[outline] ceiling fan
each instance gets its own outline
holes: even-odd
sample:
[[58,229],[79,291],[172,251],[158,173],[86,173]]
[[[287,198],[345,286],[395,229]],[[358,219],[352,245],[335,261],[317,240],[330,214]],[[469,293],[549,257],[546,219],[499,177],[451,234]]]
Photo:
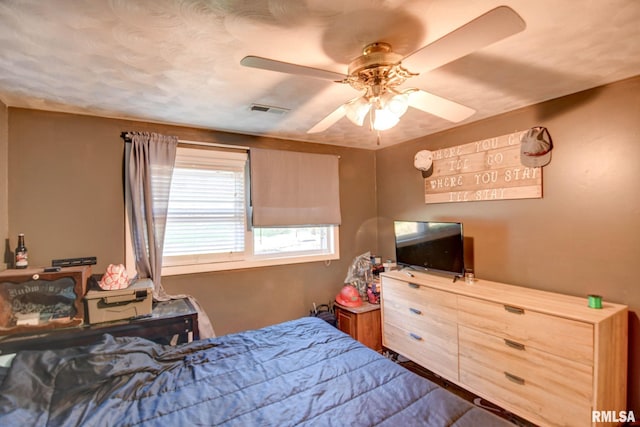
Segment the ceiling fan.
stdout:
[[483,14],[435,41],[405,56],[393,52],[390,44],[380,41],[369,44],[364,47],[362,54],[348,65],[348,74],[344,74],[275,60],[256,56],[246,56],[240,62],[244,66],[328,80],[349,85],[361,92],[359,96],[340,106],[306,132],[309,133],[323,132],[345,116],[356,125],[363,126],[367,117],[371,127],[376,130],[386,130],[396,125],[409,106],[437,116],[452,122],[459,122],[474,114],[476,110],[416,88],[401,89],[400,86],[407,80],[421,73],[425,73],[521,31],[525,28],[525,23],[517,13],[507,6],[500,6]]

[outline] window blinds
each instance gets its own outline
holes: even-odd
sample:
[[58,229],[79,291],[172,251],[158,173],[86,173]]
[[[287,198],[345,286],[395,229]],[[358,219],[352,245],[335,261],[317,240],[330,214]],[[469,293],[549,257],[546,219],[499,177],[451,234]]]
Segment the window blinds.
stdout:
[[241,254],[244,250],[245,210],[244,183],[246,154],[210,150],[190,149],[178,147],[172,182],[164,250],[164,257],[172,257],[184,255],[211,254],[220,254],[226,258],[231,254]]
[[332,155],[250,148],[252,220],[255,227],[315,225],[339,225],[341,221],[339,191],[338,156]]

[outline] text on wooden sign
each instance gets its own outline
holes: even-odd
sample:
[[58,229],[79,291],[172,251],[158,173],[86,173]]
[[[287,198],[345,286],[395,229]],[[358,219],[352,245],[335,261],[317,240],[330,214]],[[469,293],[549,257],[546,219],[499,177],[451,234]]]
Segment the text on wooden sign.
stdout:
[[527,131],[520,131],[509,134],[433,151],[433,172],[425,181],[425,203],[437,203],[534,198],[542,198],[542,168],[531,168],[522,165],[520,161],[520,137]]

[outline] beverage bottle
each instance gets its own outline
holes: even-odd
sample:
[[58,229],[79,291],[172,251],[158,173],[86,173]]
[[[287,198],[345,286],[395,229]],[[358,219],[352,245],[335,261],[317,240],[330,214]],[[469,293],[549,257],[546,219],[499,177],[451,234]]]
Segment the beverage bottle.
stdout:
[[28,267],[28,254],[24,239],[24,234],[20,233],[18,236],[18,244],[15,251],[15,268],[19,269],[23,269]]

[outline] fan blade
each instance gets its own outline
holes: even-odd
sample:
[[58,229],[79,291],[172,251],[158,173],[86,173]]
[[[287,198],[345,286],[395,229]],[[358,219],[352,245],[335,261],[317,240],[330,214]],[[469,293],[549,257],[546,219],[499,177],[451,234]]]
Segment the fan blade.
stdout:
[[409,105],[415,108],[452,122],[459,122],[469,117],[475,113],[475,110],[465,106],[446,99],[421,90],[417,90],[409,93]]
[[437,40],[406,56],[402,62],[402,66],[413,72],[425,73],[476,51],[525,29],[526,25],[522,18],[513,10],[506,6],[500,6],[480,16]]
[[324,131],[333,125],[346,115],[345,105],[342,105],[339,107],[307,131],[307,133],[318,133]]
[[244,66],[290,74],[300,75],[310,77],[330,80],[339,82],[344,80],[347,76],[339,73],[285,62],[254,56],[246,56],[239,62]]

